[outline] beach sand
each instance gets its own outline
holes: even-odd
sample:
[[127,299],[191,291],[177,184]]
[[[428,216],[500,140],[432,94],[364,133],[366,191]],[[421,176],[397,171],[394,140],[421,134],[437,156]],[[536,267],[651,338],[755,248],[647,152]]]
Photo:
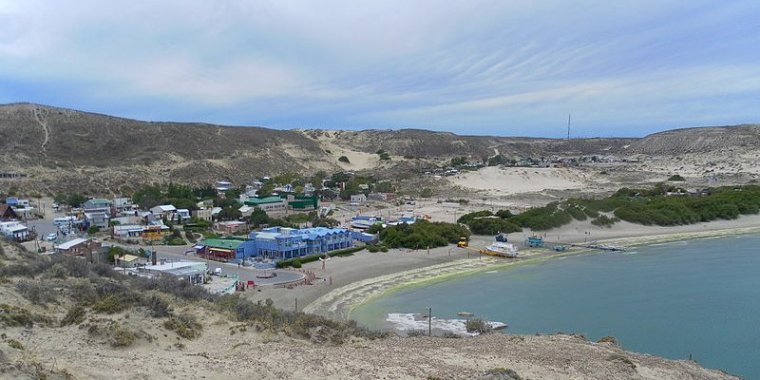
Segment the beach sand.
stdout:
[[[370,253],[365,250],[350,257],[330,259],[324,272],[319,262],[305,265],[305,269],[313,271],[320,277],[327,278],[328,282],[299,286],[292,289],[269,289],[259,293],[258,297],[271,298],[281,307],[294,303],[295,298],[299,299],[300,310],[336,319],[348,319],[352,309],[358,305],[397,287],[432,281],[439,281],[451,276],[459,276],[503,266],[533,262],[566,255],[601,252],[577,247],[561,254],[548,249],[522,249],[519,258],[514,260],[495,258],[481,255],[474,251],[449,246],[434,249],[417,251],[394,249],[384,253]],[[541,232],[546,241],[556,241],[581,244],[591,241],[628,247],[670,241],[760,232],[760,215],[752,215],[733,220],[726,220],[682,226],[666,227],[637,225],[625,222],[618,222],[610,228],[596,227],[587,222],[575,222],[557,229]],[[493,239],[489,236],[473,236],[469,246],[474,249],[482,248]],[[528,231],[509,235],[509,241],[520,243],[532,232]],[[330,276],[334,282],[329,285]]]

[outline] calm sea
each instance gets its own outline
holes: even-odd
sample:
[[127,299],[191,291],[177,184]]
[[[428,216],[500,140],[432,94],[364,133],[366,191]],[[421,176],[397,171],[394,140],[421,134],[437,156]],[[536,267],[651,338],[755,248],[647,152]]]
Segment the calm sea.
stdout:
[[591,341],[607,335],[615,336],[625,349],[676,359],[692,358],[705,367],[722,369],[749,379],[760,379],[760,236],[740,236],[718,239],[701,239],[641,247],[632,252],[574,256],[478,274],[422,287],[403,289],[359,307],[351,317],[371,328],[389,328],[388,313],[425,313],[430,306],[435,317],[441,319],[455,319],[460,311],[472,312],[479,318],[508,323],[508,333],[526,334],[563,332],[584,334]]

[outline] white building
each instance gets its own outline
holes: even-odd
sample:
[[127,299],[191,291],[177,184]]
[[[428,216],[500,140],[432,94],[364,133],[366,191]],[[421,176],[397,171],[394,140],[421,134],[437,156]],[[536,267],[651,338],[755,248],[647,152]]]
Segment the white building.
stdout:
[[150,210],[156,219],[161,219],[165,217],[170,220],[172,220],[177,211],[176,207],[172,205],[161,205],[151,208]]
[[232,187],[232,183],[228,181],[217,181],[215,187],[217,191],[224,192],[230,190]]
[[351,204],[362,204],[367,202],[367,198],[366,195],[362,194],[358,194],[354,195],[351,195],[351,196],[350,200]]
[[189,209],[177,209],[176,212],[177,220],[180,220],[180,217],[182,221],[189,221],[191,217],[191,214]]
[[205,262],[183,261],[179,261],[177,262],[169,262],[156,265],[148,265],[144,267],[138,268],[138,272],[155,276],[162,275],[166,275],[185,280],[193,284],[204,284],[207,269],[207,265]]
[[107,228],[109,225],[109,221],[110,217],[107,213],[100,211],[94,212],[84,212],[85,220],[89,225],[90,227]]
[[29,239],[30,235],[28,227],[20,222],[16,221],[9,221],[5,222],[0,222],[0,233],[7,238],[12,240],[19,241],[24,241]]

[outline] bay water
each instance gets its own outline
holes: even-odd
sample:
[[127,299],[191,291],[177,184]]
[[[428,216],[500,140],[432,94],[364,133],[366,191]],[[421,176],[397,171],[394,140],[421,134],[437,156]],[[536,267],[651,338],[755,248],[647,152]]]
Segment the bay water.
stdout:
[[641,247],[622,253],[585,254],[552,259],[534,264],[524,264],[411,288],[402,288],[358,307],[351,314],[351,318],[370,328],[389,328],[388,315],[425,314],[430,306],[434,317],[441,320],[456,319],[461,311],[471,312],[481,319],[508,323],[507,333],[526,334],[563,332],[581,334],[594,341],[604,336],[614,336],[624,349],[675,359],[694,359],[707,368],[718,368],[748,379],[760,379],[760,236],[743,236],[682,241]]

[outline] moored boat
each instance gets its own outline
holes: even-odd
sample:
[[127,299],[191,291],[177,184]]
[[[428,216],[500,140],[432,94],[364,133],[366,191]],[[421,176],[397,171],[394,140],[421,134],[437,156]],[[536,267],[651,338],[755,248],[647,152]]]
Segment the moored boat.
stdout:
[[518,256],[518,251],[516,246],[512,244],[508,243],[500,242],[494,242],[487,246],[483,250],[479,251],[483,254],[494,256],[501,257],[513,258]]

